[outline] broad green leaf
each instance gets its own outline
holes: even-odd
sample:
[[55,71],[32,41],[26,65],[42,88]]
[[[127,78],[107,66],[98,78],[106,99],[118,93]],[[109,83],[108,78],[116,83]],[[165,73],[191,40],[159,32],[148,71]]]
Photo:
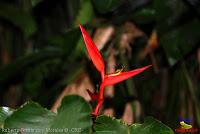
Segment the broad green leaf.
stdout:
[[184,57],[184,55],[188,54],[193,48],[200,39],[200,30],[199,32],[200,27],[200,23],[197,21],[193,21],[189,23],[170,31],[161,37],[160,42],[160,43],[164,49],[167,56],[168,61],[171,66],[173,66],[179,60]]
[[33,7],[38,6],[36,5],[40,3],[41,1],[42,3],[42,0],[31,0],[31,3]]
[[[49,81],[48,80],[53,78],[56,77],[60,76],[62,71],[61,66],[62,61],[59,58],[55,59],[48,59],[42,62],[43,63],[38,63],[33,69],[32,65],[31,67],[27,67],[25,77],[24,75],[23,90],[29,91],[27,92],[33,97],[38,97],[44,99],[48,102],[49,102],[49,96],[45,96],[50,93],[50,90],[48,87],[49,91],[49,92],[45,92],[46,94],[40,97],[41,91],[41,89],[45,90],[44,86],[45,84],[45,80]],[[42,102],[37,98],[37,101],[42,104]],[[51,94],[51,96],[54,96],[54,94]]]
[[170,129],[170,128],[159,121],[151,117],[147,117],[149,118],[146,118],[144,123],[142,124],[134,124],[130,126],[130,133],[133,134],[152,134],[150,133],[155,134],[172,134],[174,133],[172,129]]
[[91,21],[94,17],[94,13],[92,5],[91,0],[80,0],[80,9],[78,11],[77,15],[75,19],[75,24],[73,25],[77,26],[75,25],[81,24],[83,25]]
[[159,121],[151,117],[148,117],[143,124],[133,124],[130,126],[126,124],[122,121],[114,118],[113,117],[103,116],[99,116],[96,120],[94,126],[95,134],[152,134],[173,134],[173,131],[168,127]]
[[36,65],[39,63],[44,61],[45,60],[55,58],[61,58],[59,57],[63,56],[63,52],[60,50],[56,50],[57,49],[53,50],[46,50],[34,53],[29,55],[30,56],[25,56],[18,59],[14,62],[5,66],[4,65],[1,69],[0,67],[0,84],[6,83],[9,79],[14,77],[18,75],[24,71],[26,70],[26,68],[31,66]]
[[31,17],[31,13],[26,12],[19,8],[14,6],[14,5],[3,3],[1,1],[0,6],[0,18],[2,18],[6,20],[7,20],[13,24],[17,27],[21,29],[26,36],[30,36],[31,35],[35,32],[37,28],[36,29],[36,24],[32,16]]
[[66,131],[62,133],[64,134],[67,130],[67,133],[71,134],[76,133],[84,133],[88,134],[91,128],[92,124],[90,114],[92,110],[89,104],[81,97],[73,95],[65,97],[60,108],[58,110],[58,114],[55,119],[51,128],[52,129],[60,128],[65,130]]
[[50,111],[33,102],[29,102],[25,104],[15,111],[14,111],[12,115],[5,120],[4,130],[8,129],[13,130],[22,131],[25,133],[32,133],[43,134],[59,132],[61,134],[65,134],[65,133],[69,134],[80,133],[86,134],[90,133],[91,129],[92,123],[90,115],[91,111],[92,111],[90,106],[83,98],[79,96],[72,95],[64,98],[60,107],[57,114],[53,113]]
[[69,55],[73,52],[74,52],[74,50],[78,44],[78,41],[81,37],[81,33],[79,28],[75,28],[71,30],[70,30],[63,34],[58,36],[50,36],[48,39],[48,43],[50,44],[59,46],[59,48],[62,48],[64,53],[68,56]]
[[153,2],[153,6],[156,11],[157,19],[160,20],[166,19],[170,17],[176,17],[180,16],[183,12],[185,12],[187,8],[184,3],[183,1],[177,0],[170,0],[166,1],[158,0],[154,0]]
[[71,27],[76,27],[80,24],[84,25],[85,24],[91,21],[94,17],[95,16],[93,8],[92,1],[90,0],[72,0],[74,1],[69,1],[68,3],[68,7],[71,7],[69,8],[70,10],[69,15],[71,16],[71,20],[70,25],[71,23]]
[[165,1],[161,0],[154,0],[153,2],[153,6],[155,10],[155,15],[157,22],[157,28],[156,28],[159,34],[167,31],[174,26],[182,15],[186,12],[187,12],[188,8],[184,3],[183,1],[179,0],[169,0]]
[[156,12],[157,21],[158,19],[159,21],[165,19],[167,19],[172,13],[172,7],[170,7],[171,1],[166,1],[158,0],[154,0],[153,2],[153,6]]
[[96,120],[94,126],[95,134],[128,134],[129,130],[128,125],[124,124],[121,120],[118,120],[112,117],[104,116],[99,116]]
[[102,13],[106,13],[112,11],[121,5],[124,1],[125,0],[93,0],[94,5],[95,7],[98,11],[98,12]]
[[155,10],[150,8],[143,8],[139,10],[134,13],[131,18],[133,18],[136,23],[145,24],[151,22],[155,20],[156,16]]
[[15,111],[14,111],[12,115],[5,120],[5,123],[4,128],[15,129],[13,128],[20,130],[20,129],[25,131],[25,133],[36,133],[36,130],[38,134],[42,134],[45,129],[50,127],[53,122],[56,115],[56,114],[46,109],[45,109],[38,104],[33,102],[27,102],[25,104]]
[[0,127],[1,129],[4,125],[4,122],[6,118],[7,118],[13,113],[13,109],[12,109],[8,107],[0,107]]

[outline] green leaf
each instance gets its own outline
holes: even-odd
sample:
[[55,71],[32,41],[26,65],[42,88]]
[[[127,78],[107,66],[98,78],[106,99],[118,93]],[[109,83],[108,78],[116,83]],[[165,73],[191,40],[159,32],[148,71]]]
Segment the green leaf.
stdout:
[[81,37],[82,39],[80,30],[79,28],[75,28],[71,30],[70,30],[63,34],[58,36],[49,36],[48,39],[48,43],[50,44],[59,46],[59,48],[62,48],[64,53],[67,55],[70,55],[74,50],[78,44],[78,41]]
[[95,16],[92,3],[91,0],[73,0],[68,2],[68,6],[70,10],[69,14],[71,18],[71,21],[69,22],[71,26],[72,27],[76,27],[80,24],[84,25],[85,24],[91,21],[94,17]]
[[166,1],[160,0],[154,0],[153,2],[153,6],[155,10],[155,15],[157,22],[156,30],[157,28],[158,33],[162,33],[167,31],[174,26],[184,13],[187,12],[188,8],[184,3],[183,1],[179,0],[170,0]]
[[172,66],[175,64],[187,54],[193,49],[196,44],[200,39],[200,31],[197,29],[200,29],[200,25],[199,21],[193,21],[169,32],[162,36],[160,40],[160,43],[164,49],[167,56],[168,61],[171,66]]
[[46,128],[50,128],[50,127],[54,120],[56,114],[55,114],[48,110],[43,108],[38,104],[33,102],[27,102],[25,104],[15,111],[14,111],[12,115],[5,120],[5,123],[4,128],[6,128],[26,129],[28,129],[24,131],[27,133],[33,129],[33,131],[37,131],[42,134],[42,130],[43,132]]
[[98,11],[99,12],[104,14],[105,13],[112,11],[121,5],[124,1],[125,0],[93,0],[94,5]]
[[68,133],[74,133],[74,131],[78,133],[83,132],[81,133],[86,133],[88,134],[91,128],[92,124],[90,114],[92,110],[89,104],[81,97],[73,95],[65,97],[60,108],[58,110],[58,114],[51,128],[53,129],[58,128],[63,128],[68,129]]
[[155,10],[150,8],[143,8],[143,9],[136,11],[131,18],[133,18],[135,22],[140,24],[144,24],[154,21],[156,17]]
[[66,133],[70,134],[77,133],[86,133],[88,134],[91,130],[92,123],[90,115],[91,111],[92,111],[90,106],[83,98],[79,96],[72,95],[64,98],[62,102],[61,106],[58,110],[58,114],[56,114],[48,110],[43,108],[39,105],[38,104],[33,102],[29,102],[25,104],[15,111],[14,111],[12,115],[5,120],[4,130],[8,129],[9,128],[11,130],[15,128],[17,130],[23,130],[25,134],[26,133],[32,133],[43,134],[59,132],[60,134],[64,134]]
[[8,107],[0,107],[0,127],[1,129],[4,125],[4,122],[6,118],[7,118],[13,113],[13,109],[12,109]]
[[130,133],[133,134],[152,134],[150,133],[155,134],[172,134],[174,133],[173,130],[168,127],[159,121],[151,117],[147,117],[149,118],[146,118],[144,123],[142,124],[134,124],[130,126]]
[[130,126],[126,124],[122,121],[111,117],[105,116],[99,116],[96,120],[94,126],[95,134],[131,134],[151,134],[149,133],[156,134],[173,134],[173,132],[170,128],[163,124],[159,121],[151,117],[148,117],[143,124],[133,124]]
[[59,57],[63,56],[63,52],[60,50],[56,50],[57,49],[53,50],[45,50],[31,54],[32,55],[22,57],[18,59],[14,62],[5,66],[4,65],[1,69],[0,67],[0,84],[6,83],[9,79],[14,77],[18,75],[22,72],[25,71],[26,68],[33,65],[36,65],[44,61],[45,60],[55,58],[61,58]]
[[33,7],[38,6],[36,5],[40,3],[41,1],[42,3],[42,0],[31,0],[31,3]]
[[[50,89],[48,87],[49,91],[48,93],[44,91],[46,89],[44,88],[45,80],[49,81],[48,80],[59,76],[56,75],[62,75],[61,71],[62,72],[61,66],[64,65],[60,63],[62,62],[59,58],[57,59],[51,59],[41,62],[43,63],[36,64],[38,65],[33,68],[34,67],[28,67],[26,73],[24,77],[23,88],[23,90],[29,91],[28,92],[31,96],[35,98],[35,97],[39,97],[41,93],[41,89],[43,89],[43,92],[47,93],[40,98],[45,99],[46,97],[46,101],[49,102],[49,96],[46,94],[50,93]],[[37,101],[41,103],[40,100],[37,99]],[[54,94],[51,94],[51,96],[54,96]]]
[[94,17],[94,13],[92,5],[91,0],[80,0],[80,8],[75,19],[75,24],[74,24],[75,26],[79,24],[85,25],[87,23],[91,21]]
[[102,133],[106,134],[104,133],[109,134],[128,134],[129,130],[128,127],[129,126],[125,124],[120,120],[118,120],[112,117],[104,116],[99,116],[96,120],[94,125],[94,129],[97,134],[101,133],[104,134]]
[[33,34],[36,31],[37,27],[36,29],[36,24],[32,16],[31,17],[31,13],[26,12],[19,8],[14,6],[15,5],[12,5],[4,3],[1,2],[0,5],[0,18],[6,19],[7,20],[22,30],[25,36],[29,36]]

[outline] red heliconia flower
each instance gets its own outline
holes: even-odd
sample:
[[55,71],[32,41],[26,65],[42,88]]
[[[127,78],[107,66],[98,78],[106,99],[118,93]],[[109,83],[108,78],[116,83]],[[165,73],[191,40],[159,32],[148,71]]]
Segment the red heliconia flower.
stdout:
[[95,109],[92,114],[92,115],[97,116],[102,105],[104,100],[104,90],[105,86],[110,86],[125,80],[142,72],[152,66],[150,65],[146,66],[141,68],[126,72],[118,72],[110,74],[105,74],[105,65],[102,57],[96,46],[89,35],[83,27],[81,24],[80,27],[85,44],[89,55],[94,65],[99,72],[100,72],[102,81],[101,80],[100,89],[98,93],[93,93],[88,90],[87,91],[93,101],[96,101],[97,99],[97,104]]

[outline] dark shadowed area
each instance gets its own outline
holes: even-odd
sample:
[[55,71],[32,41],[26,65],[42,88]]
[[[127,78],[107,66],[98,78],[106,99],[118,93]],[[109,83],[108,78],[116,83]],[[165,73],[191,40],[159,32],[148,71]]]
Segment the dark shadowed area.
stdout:
[[[197,129],[200,124],[200,1],[196,0],[0,0],[0,110],[0,128],[28,128],[37,128],[23,122],[23,119],[41,120],[39,127],[64,128],[64,122],[54,123],[65,118],[70,120],[73,116],[74,120],[67,128],[70,133],[82,131],[86,133],[99,132],[103,134],[102,130],[105,126],[91,125],[91,118],[84,118],[84,122],[76,123],[76,119],[83,118],[82,114],[73,115],[77,111],[76,106],[83,109],[77,112],[86,112],[88,116],[97,103],[91,101],[91,99],[87,92],[87,88],[92,92],[98,92],[101,80],[101,76],[94,66],[89,57],[78,24],[82,24],[90,35],[100,52],[105,62],[106,74],[131,70],[148,65],[152,65],[152,67],[140,74],[113,86],[106,87],[104,94],[105,99],[100,113],[111,117],[104,116],[97,118],[96,122],[100,123],[105,121],[109,124],[115,124],[116,122],[110,118],[115,117],[129,124],[146,122],[142,125],[133,128],[127,127],[119,130],[119,133],[148,134],[148,132],[143,132],[143,128],[148,122],[159,123],[150,117],[146,119],[146,117],[151,116],[161,121],[173,130],[180,127],[179,121],[183,121]],[[13,110],[18,108],[28,100],[20,114],[20,110],[12,115]],[[113,125],[104,130],[117,129],[121,127]],[[163,128],[161,127],[152,127],[155,132],[161,133],[157,128]],[[33,111],[34,117],[29,118]],[[12,108],[6,112],[7,107]],[[20,124],[16,127],[14,123]],[[39,117],[43,112],[44,116]],[[65,106],[70,107],[65,110]],[[83,99],[77,96],[81,96],[85,99]],[[21,120],[18,122],[18,116]],[[58,115],[54,114],[58,111]],[[50,110],[43,109],[44,107]]]

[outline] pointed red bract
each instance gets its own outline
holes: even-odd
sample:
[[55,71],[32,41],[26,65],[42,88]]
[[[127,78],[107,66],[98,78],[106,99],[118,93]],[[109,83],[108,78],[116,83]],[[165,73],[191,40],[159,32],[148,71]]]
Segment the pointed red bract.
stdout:
[[82,25],[79,25],[83,36],[86,47],[89,55],[93,63],[97,69],[101,74],[102,80],[104,77],[104,69],[105,67],[103,59],[101,55],[96,46],[89,35],[83,27]]
[[98,93],[93,93],[89,90],[87,88],[87,91],[92,100],[93,101],[97,101],[98,99]]
[[152,66],[150,65],[148,66],[146,66],[141,68],[126,72],[124,72],[114,75],[116,74],[106,75],[103,82],[103,84],[106,86],[110,86],[125,80],[138,74],[142,72]]

